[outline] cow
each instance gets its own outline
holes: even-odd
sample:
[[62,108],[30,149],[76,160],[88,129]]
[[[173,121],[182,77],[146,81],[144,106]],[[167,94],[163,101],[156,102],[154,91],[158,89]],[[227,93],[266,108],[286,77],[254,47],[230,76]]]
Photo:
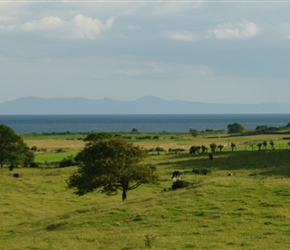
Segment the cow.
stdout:
[[199,154],[199,152],[201,148],[200,146],[191,146],[190,149],[190,154]]
[[10,165],[9,168],[10,171],[13,171],[14,167],[13,165]]
[[13,177],[18,178],[19,176],[18,172],[17,174],[16,172],[13,176]]
[[180,177],[181,173],[178,171],[174,171],[172,174],[172,180],[174,180],[174,181],[178,179],[180,179]]
[[213,160],[213,154],[211,152],[209,155],[209,159],[212,160]]

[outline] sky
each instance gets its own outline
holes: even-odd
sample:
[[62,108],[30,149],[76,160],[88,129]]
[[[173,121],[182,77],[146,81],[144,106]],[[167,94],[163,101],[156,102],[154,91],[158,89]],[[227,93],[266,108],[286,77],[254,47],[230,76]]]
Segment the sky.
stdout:
[[4,1],[0,1],[0,103],[28,96],[47,98],[68,98],[81,97],[96,100],[106,98],[126,101],[135,100],[145,96],[153,96],[168,100],[181,100],[197,102],[236,104],[257,104],[271,102],[290,103],[290,0],[280,1],[217,1],[193,1],[187,0],[165,1],[142,1],[138,0],[94,1],[59,1]]

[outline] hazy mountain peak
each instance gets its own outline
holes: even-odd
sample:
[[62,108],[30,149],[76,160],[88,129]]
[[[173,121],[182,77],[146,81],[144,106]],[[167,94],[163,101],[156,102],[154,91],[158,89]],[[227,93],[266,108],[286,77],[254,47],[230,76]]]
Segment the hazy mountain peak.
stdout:
[[146,96],[133,101],[119,101],[108,98],[104,98],[99,100],[93,100],[79,97],[71,98],[49,98],[51,99],[28,96],[0,104],[0,114],[5,114],[9,115],[16,114],[235,114],[266,113],[289,113],[290,109],[290,104],[267,103],[265,104],[222,104],[195,102],[176,100],[169,101],[153,96]]

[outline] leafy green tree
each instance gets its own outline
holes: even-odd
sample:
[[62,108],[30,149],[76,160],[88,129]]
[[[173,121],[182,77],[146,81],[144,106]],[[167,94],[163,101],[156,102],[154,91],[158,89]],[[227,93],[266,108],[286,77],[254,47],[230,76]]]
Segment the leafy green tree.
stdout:
[[130,131],[133,133],[138,133],[138,130],[135,128],[134,128]]
[[223,145],[218,145],[218,147],[220,151],[221,152],[224,147]]
[[216,151],[217,145],[216,143],[211,143],[210,146],[212,153],[214,153]]
[[230,134],[237,133],[241,133],[244,132],[245,129],[244,128],[241,124],[237,123],[233,123],[235,124],[228,124],[227,126],[229,135]]
[[33,160],[34,156],[27,145],[23,142],[22,138],[19,135],[15,134],[14,130],[8,126],[2,124],[1,126],[0,124],[0,167],[3,168],[4,164],[10,164],[12,165],[21,163],[25,165],[23,166],[28,166]]
[[86,146],[79,154],[78,159],[82,161],[77,171],[67,181],[69,188],[77,188],[76,194],[83,195],[98,189],[103,193],[110,195],[116,195],[119,189],[122,191],[122,201],[126,200],[128,191],[137,188],[142,184],[155,182],[158,178],[157,174],[154,171],[154,169],[147,165],[141,164],[142,160],[147,156],[147,151],[120,138],[111,138],[109,139],[105,139],[88,144]]
[[265,125],[264,125],[260,125],[256,127],[255,130],[265,130],[269,127]]
[[160,153],[161,152],[165,152],[165,149],[159,146],[158,145],[155,149],[156,153],[157,151],[159,155]]
[[231,147],[233,153],[234,149],[235,151],[236,145],[235,143],[231,143]]
[[91,142],[100,140],[104,139],[108,139],[116,136],[118,136],[113,133],[107,132],[92,132],[87,135],[87,136],[84,140],[84,141],[88,141]]
[[205,153],[208,149],[206,146],[202,145],[201,148],[202,149],[202,153]]
[[190,132],[190,134],[194,137],[198,136],[199,134],[198,130],[194,129],[191,128],[189,132]]
[[265,151],[267,146],[268,145],[266,140],[265,142],[264,140],[263,144]]

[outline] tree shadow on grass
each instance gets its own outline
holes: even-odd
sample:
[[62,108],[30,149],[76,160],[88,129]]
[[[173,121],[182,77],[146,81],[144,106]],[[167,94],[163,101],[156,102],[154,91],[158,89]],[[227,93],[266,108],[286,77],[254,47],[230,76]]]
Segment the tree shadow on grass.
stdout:
[[276,176],[290,177],[290,150],[263,150],[259,151],[248,151],[226,152],[218,152],[214,154],[213,160],[209,160],[208,154],[190,155],[183,154],[175,156],[175,160],[170,162],[170,166],[167,161],[158,165],[166,165],[172,170],[191,171],[195,168],[207,168],[213,171],[219,171],[226,170],[230,172],[235,172],[241,170],[256,171],[254,172],[260,175],[269,176],[278,175]]

